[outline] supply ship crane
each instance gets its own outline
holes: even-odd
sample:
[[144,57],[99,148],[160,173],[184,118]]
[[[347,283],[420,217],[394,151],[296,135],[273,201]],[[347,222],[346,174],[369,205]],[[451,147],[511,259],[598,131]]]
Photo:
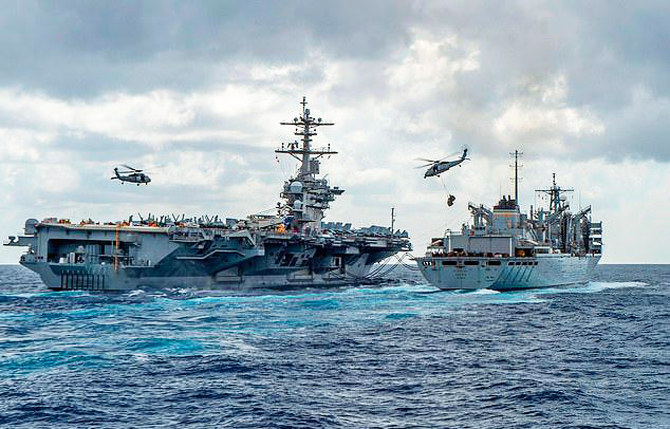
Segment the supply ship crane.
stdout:
[[416,258],[420,271],[430,283],[443,290],[488,288],[498,290],[550,287],[588,282],[592,277],[602,254],[602,223],[590,221],[591,206],[584,208],[572,215],[565,193],[574,191],[557,186],[554,173],[551,187],[536,191],[549,196],[549,206],[535,211],[531,205],[529,214],[522,213],[519,206],[518,175],[520,151],[511,154],[514,158],[514,198],[504,195],[492,210],[482,204],[468,203],[474,221],[472,225],[464,224],[459,231],[447,230],[443,237],[433,238],[425,256]]

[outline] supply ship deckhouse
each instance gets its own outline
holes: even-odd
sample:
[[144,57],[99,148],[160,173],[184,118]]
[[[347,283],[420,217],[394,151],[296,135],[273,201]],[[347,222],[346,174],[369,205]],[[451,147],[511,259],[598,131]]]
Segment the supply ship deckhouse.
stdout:
[[101,224],[87,221],[76,224],[54,218],[41,220],[27,219],[23,236],[11,237],[6,245],[27,247],[27,252],[21,256],[20,264],[38,273],[48,288],[56,290],[125,290],[137,288],[189,287],[211,289],[299,288],[310,286],[334,286],[350,284],[366,278],[376,264],[394,255],[411,249],[407,233],[380,226],[354,229],[350,223],[322,222],[329,205],[345,190],[330,185],[326,178],[319,178],[321,157],[337,154],[329,147],[315,148],[311,145],[318,127],[335,125],[313,117],[303,97],[301,115],[280,125],[292,126],[301,140],[282,145],[275,153],[291,155],[301,163],[297,174],[284,183],[276,215],[252,215],[245,219],[193,218],[166,216]]
[[587,206],[572,214],[565,194],[574,191],[557,186],[554,173],[551,188],[536,190],[539,194],[548,196],[548,207],[534,210],[531,205],[529,214],[521,213],[518,201],[518,151],[515,151],[515,197],[504,197],[491,209],[481,204],[468,203],[473,220],[472,225],[464,224],[459,232],[447,230],[443,237],[433,238],[424,257],[416,258],[420,271],[431,284],[443,290],[490,288],[496,290],[539,288],[588,282],[592,277],[602,252],[602,222],[591,222],[591,207]]

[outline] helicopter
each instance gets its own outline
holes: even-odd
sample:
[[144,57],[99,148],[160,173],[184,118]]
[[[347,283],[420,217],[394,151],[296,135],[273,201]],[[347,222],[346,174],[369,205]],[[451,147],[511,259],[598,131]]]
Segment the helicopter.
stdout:
[[438,176],[443,173],[456,166],[462,164],[465,160],[469,160],[467,156],[468,149],[464,149],[462,155],[459,159],[451,161],[444,161],[444,158],[437,160],[432,160],[421,158],[417,158],[417,160],[428,162],[428,164],[422,165],[416,168],[422,168],[429,167],[425,173],[423,178],[426,178],[434,176]]
[[120,171],[118,167],[114,169],[115,176],[110,178],[113,180],[119,180],[122,184],[125,182],[135,183],[138,187],[140,184],[144,184],[148,185],[151,181],[151,178],[147,174],[143,172],[144,170],[131,167],[127,165],[120,165],[128,170]]

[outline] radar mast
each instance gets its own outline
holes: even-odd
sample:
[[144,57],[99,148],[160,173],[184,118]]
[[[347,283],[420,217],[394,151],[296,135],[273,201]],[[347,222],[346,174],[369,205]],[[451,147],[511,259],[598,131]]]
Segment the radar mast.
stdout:
[[320,231],[321,221],[324,217],[325,210],[329,208],[329,202],[334,201],[335,197],[342,194],[344,190],[337,187],[330,187],[326,179],[317,179],[317,175],[320,174],[320,158],[326,155],[333,155],[338,153],[331,149],[329,143],[326,147],[316,148],[312,147],[313,137],[317,135],[316,128],[323,126],[331,126],[335,123],[312,117],[304,95],[301,102],[302,111],[299,116],[288,122],[280,122],[280,125],[295,126],[294,135],[300,136],[300,142],[282,143],[280,148],[274,151],[278,154],[288,154],[300,162],[300,168],[296,175],[285,182],[281,196],[285,199],[286,203],[283,207],[288,214],[286,223],[288,227],[301,232],[307,232],[306,228],[311,228],[311,231]]
[[571,188],[568,189],[562,188],[556,184],[556,173],[552,173],[552,186],[548,189],[537,189],[536,192],[539,193],[543,193],[549,195],[550,200],[549,203],[549,207],[550,213],[556,213],[568,204],[562,201],[562,193],[572,192],[575,190]]
[[281,125],[294,126],[295,128],[294,135],[300,136],[301,144],[296,141],[289,143],[282,143],[281,148],[274,151],[278,153],[288,154],[301,162],[300,171],[300,176],[319,174],[319,164],[318,159],[323,156],[337,154],[337,152],[330,149],[330,145],[324,148],[313,149],[311,144],[313,139],[311,137],[317,135],[316,129],[321,126],[333,126],[334,122],[326,122],[319,118],[315,118],[311,116],[310,109],[306,107],[308,103],[304,95],[300,103],[302,106],[302,114],[298,117],[294,118],[292,122],[280,122]]
[[519,157],[524,154],[518,150],[513,151],[515,152],[510,153],[510,156],[514,157],[514,165],[509,166],[514,168],[514,193],[515,197],[514,200],[517,207],[520,207],[518,196],[518,187],[519,179],[518,172],[519,168],[524,167],[518,163]]

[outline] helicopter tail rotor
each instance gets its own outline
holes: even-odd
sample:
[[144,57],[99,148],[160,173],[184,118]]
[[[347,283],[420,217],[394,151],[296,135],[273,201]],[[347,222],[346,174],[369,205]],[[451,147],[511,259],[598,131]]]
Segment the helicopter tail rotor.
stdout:
[[120,180],[120,178],[118,168],[114,168],[114,170],[115,176],[111,177],[110,180]]

